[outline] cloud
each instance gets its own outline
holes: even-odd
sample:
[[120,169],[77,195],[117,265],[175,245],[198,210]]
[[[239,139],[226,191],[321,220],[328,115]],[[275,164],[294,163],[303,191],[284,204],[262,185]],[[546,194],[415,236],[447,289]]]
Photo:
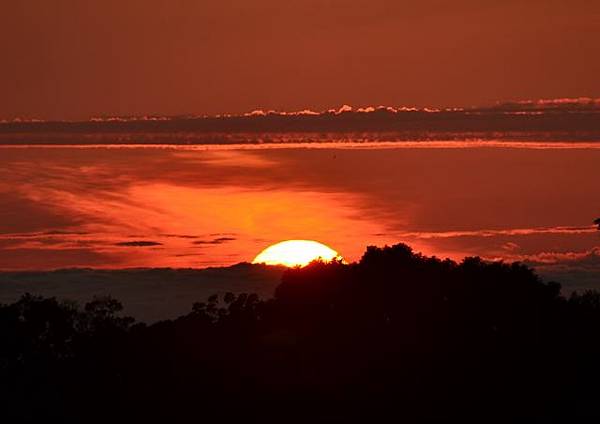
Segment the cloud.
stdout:
[[491,108],[491,110],[504,110],[527,111],[547,111],[545,112],[558,111],[570,112],[579,111],[593,111],[600,112],[600,98],[580,97],[575,98],[561,98],[547,99],[525,100],[510,102],[502,102]]
[[[0,144],[43,144],[79,143],[82,138],[73,136],[82,133],[94,133],[94,144],[132,143],[130,136],[116,141],[114,133],[136,133],[135,143],[173,143],[218,144],[232,142],[226,135],[247,133],[254,134],[320,132],[347,133],[395,133],[396,139],[409,140],[442,140],[463,138],[469,134],[471,139],[524,139],[532,141],[557,140],[598,140],[600,136],[600,98],[575,98],[540,99],[498,103],[491,106],[464,108],[459,107],[439,108],[417,107],[406,105],[399,106],[365,105],[355,108],[347,104],[321,111],[306,109],[298,111],[285,111],[257,109],[250,112],[236,115],[194,116],[174,116],[108,117],[82,121],[10,121],[0,122]],[[262,142],[269,141],[255,136],[245,142]],[[198,134],[207,135],[198,139]],[[182,138],[181,133],[189,134]]]
[[158,246],[163,245],[163,243],[152,241],[128,241],[124,242],[121,242],[115,243],[115,246],[126,246],[139,247]]
[[502,249],[510,252],[518,250],[521,247],[516,243],[512,242],[508,242],[502,245]]
[[600,268],[600,247],[595,247],[587,251],[571,252],[542,252],[523,257],[522,260],[533,266],[539,265],[562,264],[590,265],[594,266],[598,265]]
[[563,234],[587,234],[596,233],[597,229],[593,226],[583,227],[556,226],[554,227],[513,228],[511,229],[484,229],[478,230],[456,231],[428,232],[406,232],[397,234],[401,237],[406,237],[422,239],[438,239],[464,237],[482,237],[486,238],[500,236],[517,236]]
[[221,244],[227,242],[236,240],[235,238],[231,237],[220,237],[210,240],[202,240],[194,241],[193,244],[201,245],[204,244]]
[[565,289],[565,293],[576,290],[579,291],[591,289],[600,290],[600,246],[597,246],[585,251],[549,252],[542,252],[517,258],[525,264],[532,267],[543,277],[547,280],[553,280],[561,283]]
[[196,239],[200,237],[195,235],[175,234],[163,234],[162,236],[169,238],[173,238],[190,239]]

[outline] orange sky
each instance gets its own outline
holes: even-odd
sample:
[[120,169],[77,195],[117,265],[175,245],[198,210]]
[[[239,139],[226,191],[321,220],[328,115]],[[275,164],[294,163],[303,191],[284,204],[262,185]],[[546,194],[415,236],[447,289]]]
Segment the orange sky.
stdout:
[[251,260],[270,244],[289,239],[316,240],[334,248],[348,261],[358,260],[367,246],[405,242],[425,254],[459,259],[471,254],[493,259],[538,261],[575,272],[574,265],[597,283],[600,272],[600,238],[592,222],[600,209],[600,198],[596,197],[600,144],[508,143],[483,146],[477,143],[452,141],[447,143],[397,143],[386,145],[313,144],[293,147],[280,145],[210,146],[120,146],[0,147],[0,269],[49,269],[65,267],[199,267],[228,265]]
[[240,113],[257,108],[291,110],[310,108],[320,110],[345,103],[355,105],[471,106],[512,99],[590,96],[600,98],[600,2],[592,0],[506,0],[502,1],[460,0],[387,1],[383,0],[240,0],[218,1],[190,0],[34,0],[4,2],[0,12],[0,50],[3,55],[0,71],[0,118],[33,117],[48,119],[83,119],[97,115],[192,114]]

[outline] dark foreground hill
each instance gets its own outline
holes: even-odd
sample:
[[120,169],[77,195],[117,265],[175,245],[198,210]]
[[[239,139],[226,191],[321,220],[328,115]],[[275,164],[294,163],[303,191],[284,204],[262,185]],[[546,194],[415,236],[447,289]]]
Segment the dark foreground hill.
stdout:
[[192,312],[175,320],[158,322],[152,325],[137,324],[119,314],[121,304],[112,298],[98,299],[81,308],[49,298],[25,296],[16,303],[0,307],[0,395],[2,422],[262,422],[266,423],[377,422],[441,422],[457,419],[463,422],[595,422],[600,416],[597,406],[600,399],[600,296],[594,292],[563,298],[558,284],[542,282],[530,269],[518,264],[487,263],[472,257],[460,263],[421,256],[403,244],[381,249],[370,247],[358,264],[318,263],[285,272],[272,300],[262,301],[255,295],[225,295],[194,304]]

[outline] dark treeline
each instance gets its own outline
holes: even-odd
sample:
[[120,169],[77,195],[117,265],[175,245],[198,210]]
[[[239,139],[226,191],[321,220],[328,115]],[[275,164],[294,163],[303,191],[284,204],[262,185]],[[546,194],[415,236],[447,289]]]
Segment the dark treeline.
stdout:
[[120,315],[120,305],[115,299],[97,299],[82,308],[52,299],[26,296],[14,304],[0,306],[0,377],[2,422],[266,422],[289,423],[324,422],[448,422],[453,418],[475,422],[592,422],[600,417],[600,360],[600,294],[593,292],[562,297],[559,284],[542,282],[529,268],[519,264],[489,263],[470,257],[459,263],[415,254],[406,244],[381,249],[370,246],[358,264],[318,263],[285,272],[272,300],[261,300],[255,295],[228,295],[194,304],[190,313],[177,319],[146,325]]

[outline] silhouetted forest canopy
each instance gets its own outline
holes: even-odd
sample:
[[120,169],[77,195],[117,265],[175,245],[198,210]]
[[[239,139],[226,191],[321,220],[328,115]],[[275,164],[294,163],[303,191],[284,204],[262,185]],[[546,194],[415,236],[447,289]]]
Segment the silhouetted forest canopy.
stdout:
[[193,305],[191,312],[180,318],[148,325],[124,316],[118,300],[101,297],[81,307],[73,303],[26,295],[15,303],[0,306],[0,373],[3,422],[273,422],[282,423],[333,422],[440,422],[452,419],[482,422],[589,422],[600,417],[597,405],[600,394],[600,294],[593,291],[563,297],[559,283],[545,282],[523,264],[490,263],[472,256],[459,263],[418,254],[403,244],[382,248],[368,247],[361,260],[353,264],[317,262],[285,272],[273,298],[264,300],[253,294],[214,296]]

